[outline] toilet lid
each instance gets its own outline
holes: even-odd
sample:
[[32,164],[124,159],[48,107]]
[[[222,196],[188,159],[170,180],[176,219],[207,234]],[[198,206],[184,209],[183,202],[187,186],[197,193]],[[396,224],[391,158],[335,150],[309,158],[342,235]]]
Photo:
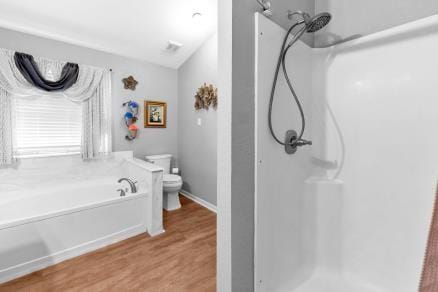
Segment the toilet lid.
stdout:
[[173,183],[178,183],[182,181],[181,177],[177,175],[171,174],[164,174],[163,179],[164,182]]

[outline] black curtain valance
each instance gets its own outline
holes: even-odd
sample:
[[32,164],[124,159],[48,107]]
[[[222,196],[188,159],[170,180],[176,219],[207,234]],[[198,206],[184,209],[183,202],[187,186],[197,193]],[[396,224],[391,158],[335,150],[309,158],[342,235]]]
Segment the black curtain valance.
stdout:
[[14,56],[16,66],[27,81],[36,87],[49,92],[54,91],[62,91],[66,90],[72,86],[77,81],[79,73],[79,68],[78,64],[68,63],[63,67],[61,75],[59,81],[53,81],[47,80],[42,76],[34,59],[33,56],[27,54],[16,52]]

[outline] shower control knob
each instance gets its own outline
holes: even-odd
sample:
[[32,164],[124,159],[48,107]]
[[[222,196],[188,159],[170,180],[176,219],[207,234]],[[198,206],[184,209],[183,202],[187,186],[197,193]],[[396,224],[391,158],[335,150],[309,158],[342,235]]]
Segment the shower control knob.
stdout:
[[312,145],[312,141],[309,141],[302,139],[298,141],[297,141],[294,143],[295,145],[300,147],[303,146],[308,145]]

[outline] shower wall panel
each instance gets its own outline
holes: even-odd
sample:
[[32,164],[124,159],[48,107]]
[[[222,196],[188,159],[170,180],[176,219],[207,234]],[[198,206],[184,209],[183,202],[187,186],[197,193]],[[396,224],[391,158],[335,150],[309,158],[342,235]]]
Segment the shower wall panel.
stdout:
[[[310,159],[311,147],[305,147],[299,150],[295,156],[287,155],[281,146],[272,139],[268,127],[268,114],[269,98],[273,77],[283,38],[285,33],[283,29],[261,15],[256,14],[256,168],[256,186],[257,192],[256,215],[256,249],[259,251],[256,256],[256,286],[263,291],[276,291],[288,288],[311,274],[313,246],[314,242],[312,228],[313,215],[310,211],[306,210],[305,181],[311,171]],[[297,93],[302,98],[304,110],[310,123],[311,107],[311,49],[300,41],[291,51],[287,63]],[[273,125],[278,136],[282,139],[286,131],[290,129],[298,130],[300,126],[299,112],[289,92],[285,81],[280,73],[273,110]]]
[[[325,72],[325,95],[314,97],[324,99],[339,127],[339,132],[333,131],[326,133],[326,158],[339,159],[339,149],[343,149],[344,162],[342,168],[332,171],[332,175],[339,171],[338,179],[344,183],[342,218],[342,247],[341,260],[342,272],[370,283],[387,291],[416,291],[418,286],[430,219],[432,214],[434,191],[438,177],[438,77],[435,71],[438,66],[438,17],[434,16],[343,44],[320,52],[327,56],[315,72]],[[327,123],[331,120],[326,114]]]

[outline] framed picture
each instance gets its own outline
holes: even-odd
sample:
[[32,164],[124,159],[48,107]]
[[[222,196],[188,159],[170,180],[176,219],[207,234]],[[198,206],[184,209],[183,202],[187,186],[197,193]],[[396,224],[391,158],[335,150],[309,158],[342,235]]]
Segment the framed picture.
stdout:
[[145,109],[144,127],[147,128],[153,127],[160,128],[166,128],[167,116],[167,103],[163,102],[151,101],[145,101],[144,111]]

